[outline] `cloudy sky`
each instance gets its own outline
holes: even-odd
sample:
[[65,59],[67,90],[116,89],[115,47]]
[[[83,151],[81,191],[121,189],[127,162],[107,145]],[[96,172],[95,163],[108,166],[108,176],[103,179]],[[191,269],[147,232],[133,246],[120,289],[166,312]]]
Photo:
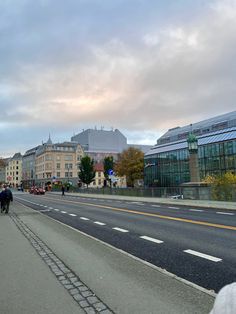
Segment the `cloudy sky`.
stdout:
[[155,144],[157,138],[170,128],[189,124],[235,110],[236,88],[236,0],[91,0],[0,0],[0,156],[9,156],[18,151],[22,153],[46,140],[50,132],[53,142],[69,140],[72,135],[80,132],[84,129],[97,127],[106,129],[117,128],[127,137],[129,143]]

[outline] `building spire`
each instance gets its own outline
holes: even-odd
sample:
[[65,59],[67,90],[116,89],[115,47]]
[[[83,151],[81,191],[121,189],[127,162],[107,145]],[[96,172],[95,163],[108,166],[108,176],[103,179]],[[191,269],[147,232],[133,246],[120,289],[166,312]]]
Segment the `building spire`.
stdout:
[[47,143],[47,144],[51,145],[52,143],[51,136],[50,138],[50,134],[49,132],[49,137]]

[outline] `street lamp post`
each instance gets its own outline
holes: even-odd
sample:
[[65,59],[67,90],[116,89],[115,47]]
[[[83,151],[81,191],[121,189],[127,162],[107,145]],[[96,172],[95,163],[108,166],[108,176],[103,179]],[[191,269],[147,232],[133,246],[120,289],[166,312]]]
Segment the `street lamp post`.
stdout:
[[188,139],[187,139],[189,154],[189,161],[190,177],[190,181],[192,182],[199,183],[200,181],[199,169],[198,158],[198,142],[197,138],[194,134],[190,133]]

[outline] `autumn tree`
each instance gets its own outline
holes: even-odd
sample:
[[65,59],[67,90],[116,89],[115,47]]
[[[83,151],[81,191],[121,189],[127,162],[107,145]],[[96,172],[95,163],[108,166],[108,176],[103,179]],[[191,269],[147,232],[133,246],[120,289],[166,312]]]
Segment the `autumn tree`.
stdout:
[[86,156],[81,158],[81,162],[79,168],[80,169],[79,176],[80,180],[87,185],[87,189],[88,187],[88,186],[94,179],[95,178],[94,163],[93,159],[92,159],[88,156]]
[[139,149],[132,147],[131,147],[122,152],[115,166],[115,171],[118,176],[126,176],[127,184],[129,186],[133,187],[136,180],[141,179],[143,179],[144,161],[144,153]]
[[210,184],[212,187],[212,195],[213,199],[218,200],[220,200],[231,201],[233,197],[233,194],[236,188],[236,175],[231,173],[231,172],[224,173],[226,174],[215,176],[206,176],[203,182]]

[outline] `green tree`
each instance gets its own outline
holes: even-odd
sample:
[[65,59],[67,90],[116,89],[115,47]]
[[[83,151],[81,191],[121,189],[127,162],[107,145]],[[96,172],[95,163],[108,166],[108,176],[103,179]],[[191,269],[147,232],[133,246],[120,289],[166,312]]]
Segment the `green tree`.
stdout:
[[120,176],[126,176],[127,184],[129,186],[133,187],[136,180],[141,179],[143,179],[144,161],[144,154],[141,150],[136,148],[131,147],[126,150],[122,152],[115,166],[115,172]]
[[95,176],[94,165],[94,161],[88,156],[86,156],[81,158],[81,162],[79,168],[80,169],[79,176],[80,180],[87,185],[87,189],[88,187],[88,185],[93,181]]
[[111,186],[111,180],[109,178],[109,172],[110,168],[112,171],[114,167],[114,163],[113,156],[107,156],[109,157],[105,157],[103,163],[104,169],[104,173],[105,179],[109,181],[110,183]]

